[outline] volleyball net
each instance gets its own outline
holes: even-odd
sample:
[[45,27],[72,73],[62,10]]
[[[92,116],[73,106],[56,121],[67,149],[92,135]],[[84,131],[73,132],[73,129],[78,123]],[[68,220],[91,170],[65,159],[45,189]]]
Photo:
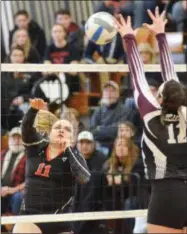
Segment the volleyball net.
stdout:
[[[128,65],[126,64],[74,64],[25,64],[1,64],[1,72],[65,72],[116,72],[129,72]],[[145,67],[144,68],[145,72],[160,72],[162,67],[158,64],[148,64],[143,66]],[[187,65],[185,64],[179,64],[174,66],[176,67],[175,68],[176,72],[187,72]]]
[[[1,217],[1,224],[4,225],[9,224],[24,223],[28,223],[30,222],[35,223],[58,222],[90,221],[99,220],[108,220],[125,219],[142,217],[147,218],[147,209],[123,210],[124,207],[121,206],[121,210],[115,210],[113,206],[111,211],[107,211],[103,210],[95,212],[67,213],[69,214],[46,214],[42,215],[16,216],[5,216]],[[67,64],[63,65],[51,64],[1,64],[1,72],[18,72],[22,73],[27,72],[50,72],[59,73],[78,72],[86,73],[99,72],[97,73],[104,72],[114,73],[125,72],[129,73],[128,65],[124,64],[114,64],[110,65],[104,64]],[[159,64],[151,64],[149,65],[144,65],[144,72],[160,72],[161,68]],[[113,197],[115,191],[113,190],[110,203],[116,203],[120,198],[120,201],[124,202],[126,198],[124,194],[120,197]],[[187,64],[181,64],[179,65],[175,65],[176,72],[187,72]],[[134,195],[130,194],[128,198],[133,198]]]

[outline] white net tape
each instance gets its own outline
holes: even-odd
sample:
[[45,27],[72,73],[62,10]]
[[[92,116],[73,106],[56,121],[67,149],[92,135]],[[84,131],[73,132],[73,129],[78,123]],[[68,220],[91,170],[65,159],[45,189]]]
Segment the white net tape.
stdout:
[[[1,64],[1,72],[53,72],[127,72],[129,71],[128,66],[127,64],[77,64]],[[147,72],[160,72],[161,68],[159,64],[150,64],[148,65],[144,65],[144,70]],[[175,68],[176,72],[186,72],[187,70],[187,65],[185,64],[181,64],[179,65],[175,65]]]
[[128,211],[117,211],[97,212],[93,212],[77,213],[59,214],[39,215],[19,216],[15,216],[1,217],[1,224],[3,225],[7,224],[26,223],[31,223],[29,222],[36,223],[59,222],[83,221],[94,220],[118,219],[132,218],[141,217],[146,217],[147,215],[147,210],[132,210]]
[[[28,223],[30,222],[35,223],[58,222],[95,220],[116,219],[120,219],[142,217],[147,217],[147,210],[131,210],[129,211],[93,212],[80,213],[62,214],[37,215],[21,216],[15,216],[1,217],[1,224],[3,225],[7,224],[24,223]],[[61,72],[129,72],[128,65],[126,64],[107,64],[67,64],[63,65],[59,64],[1,64],[1,72]],[[147,72],[160,72],[161,68],[159,64],[150,64],[148,65],[144,65],[144,70]],[[187,72],[187,64],[181,64],[179,65],[175,65],[176,72]]]

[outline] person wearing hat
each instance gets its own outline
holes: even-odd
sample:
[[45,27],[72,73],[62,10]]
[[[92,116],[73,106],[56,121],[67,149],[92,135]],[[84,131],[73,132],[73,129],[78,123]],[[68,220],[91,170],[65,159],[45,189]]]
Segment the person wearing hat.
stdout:
[[103,153],[105,151],[107,156],[109,152],[112,147],[114,140],[117,135],[118,123],[120,122],[129,121],[133,123],[134,116],[133,111],[127,108],[121,103],[120,98],[120,91],[119,86],[116,82],[112,81],[108,81],[103,87],[102,99],[101,100],[101,106],[96,109],[91,118],[90,128],[94,136],[94,138],[99,144],[98,143],[98,148],[102,149]]
[[105,155],[101,152],[97,150],[96,151],[95,145],[94,138],[92,133],[88,131],[83,131],[78,135],[77,146],[77,147],[80,152],[84,157],[87,162],[88,167],[90,171],[96,170],[94,171],[100,171],[102,167],[104,162],[106,159]]
[[1,209],[1,213],[3,214],[9,212],[16,216],[19,212],[22,200],[23,193],[22,192],[24,188],[25,173],[25,169],[26,157],[21,135],[21,129],[18,127],[14,127],[9,133],[8,148],[6,151],[1,154]]
[[[76,191],[74,199],[74,212],[85,212],[102,211],[103,205],[103,200],[102,193],[104,186],[103,184],[105,180],[103,179],[105,178],[102,169],[104,163],[106,159],[106,156],[95,148],[95,143],[93,135],[90,131],[83,131],[79,133],[77,140],[77,148],[81,154],[82,154],[86,161],[89,169],[91,173],[90,181],[86,184],[83,185],[79,184],[76,185]],[[105,233],[104,230],[100,228],[101,221],[84,221],[82,222],[74,222],[73,224],[74,230],[76,234],[83,234],[87,233],[92,234],[98,234]]]

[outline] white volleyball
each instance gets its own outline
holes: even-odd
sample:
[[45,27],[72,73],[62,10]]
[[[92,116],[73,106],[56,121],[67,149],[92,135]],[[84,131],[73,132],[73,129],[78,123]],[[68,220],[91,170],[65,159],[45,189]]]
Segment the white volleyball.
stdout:
[[97,44],[102,45],[106,44],[112,41],[115,36],[116,36],[117,32],[117,27],[115,22],[115,18],[110,14],[106,12],[99,12],[90,16],[85,25],[85,32],[89,40],[90,40]]

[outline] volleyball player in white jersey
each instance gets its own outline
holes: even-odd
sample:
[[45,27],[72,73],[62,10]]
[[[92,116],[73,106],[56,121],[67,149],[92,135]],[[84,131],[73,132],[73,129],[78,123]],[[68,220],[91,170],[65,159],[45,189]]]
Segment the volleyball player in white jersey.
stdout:
[[184,233],[184,227],[187,226],[187,118],[186,98],[184,87],[179,82],[177,75],[174,70],[174,65],[171,57],[166,39],[165,30],[165,26],[167,22],[165,19],[165,11],[160,15],[157,7],[154,15],[148,10],[149,15],[154,22],[150,25],[145,24],[144,26],[150,29],[155,35],[159,45],[162,74],[164,81],[159,90],[156,98],[152,96],[143,71],[143,64],[140,58],[137,47],[135,37],[135,31],[132,29],[130,17],[129,16],[126,22],[121,15],[117,22],[118,30],[122,37],[127,55],[128,63],[134,90],[134,97],[144,123],[144,130],[142,142],[142,154],[144,158],[144,162],[147,179],[151,179],[152,191],[148,212],[148,233]]

